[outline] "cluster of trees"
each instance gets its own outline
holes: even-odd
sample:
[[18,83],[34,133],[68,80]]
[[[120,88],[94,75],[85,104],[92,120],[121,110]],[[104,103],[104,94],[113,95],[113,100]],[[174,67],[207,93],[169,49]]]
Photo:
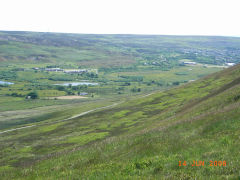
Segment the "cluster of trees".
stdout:
[[98,78],[98,74],[92,72],[90,73],[86,72],[88,73],[76,74],[58,74],[50,75],[52,76],[48,78],[48,80],[55,81],[73,81],[78,78],[85,79],[87,79]]
[[18,93],[15,92],[10,94],[6,94],[9,96],[16,97],[25,97],[27,99],[38,99],[39,97],[38,93],[35,91],[31,92],[30,92],[26,95],[25,95]]
[[8,87],[10,85],[6,84],[0,84],[0,87]]
[[124,79],[127,79],[125,80],[132,82],[130,81],[135,82],[142,82],[143,80],[143,76],[127,76],[121,75],[123,76],[118,76]]
[[108,67],[103,67],[99,68],[99,72],[109,73],[116,72],[125,72],[136,71],[137,67],[135,63],[134,65],[127,67],[112,67],[106,68]]
[[123,86],[130,86],[132,84],[129,82],[125,82],[125,83],[121,85]]
[[0,79],[10,80],[11,79],[16,79],[17,77],[17,76],[16,72],[12,71],[0,71]]
[[98,78],[98,74],[92,72],[90,73],[86,73],[80,74],[84,77],[89,78]]
[[16,97],[25,97],[27,99],[38,99],[39,97],[38,93],[34,91],[32,92],[31,92],[26,95],[25,95],[18,93],[15,92],[10,94],[6,94],[9,96]]
[[38,99],[39,97],[38,93],[34,91],[35,92],[31,92],[27,94],[26,98],[30,97],[30,99]]
[[13,92],[15,93],[7,94],[8,96],[19,97],[24,97],[24,95],[20,94]]
[[137,88],[135,87],[130,90],[133,92],[141,92],[141,88]]
[[88,87],[87,85],[77,86],[73,86],[70,84],[67,86],[56,86],[56,89],[60,91],[64,91],[69,95],[74,95],[77,90],[78,94],[80,94],[80,91],[85,91],[89,88]]

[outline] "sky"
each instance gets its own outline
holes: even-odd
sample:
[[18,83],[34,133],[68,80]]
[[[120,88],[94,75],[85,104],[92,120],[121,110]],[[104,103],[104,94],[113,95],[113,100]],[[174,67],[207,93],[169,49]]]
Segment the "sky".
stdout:
[[240,0],[0,0],[0,30],[29,31],[52,32],[82,33],[99,34],[151,34],[174,35],[210,35],[233,36],[240,36]]

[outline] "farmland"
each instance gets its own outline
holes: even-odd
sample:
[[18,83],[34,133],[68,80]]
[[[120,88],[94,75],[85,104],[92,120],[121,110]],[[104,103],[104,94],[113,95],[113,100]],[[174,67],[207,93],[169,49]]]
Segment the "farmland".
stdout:
[[[86,94],[86,97],[97,98],[130,96],[159,90],[163,90],[180,85],[218,71],[226,67],[225,63],[236,63],[240,61],[238,46],[240,42],[239,38],[215,37],[167,36],[105,35],[70,34],[50,33],[16,32],[6,32],[2,31],[0,34],[0,80],[15,83],[12,85],[0,85],[0,111],[25,109],[43,106],[59,105],[73,103],[71,101],[56,99],[54,97],[69,95],[78,95],[82,93]],[[56,68],[68,70],[71,69],[86,69],[90,72],[72,74],[61,72],[50,72],[46,69]],[[84,81],[100,84],[96,86],[68,86],[64,87],[56,86],[56,84],[82,82]],[[25,99],[32,92],[38,94],[38,99],[34,100],[37,103]],[[183,61],[193,61],[199,63],[193,66],[183,65]],[[94,69],[98,71],[91,71]]]

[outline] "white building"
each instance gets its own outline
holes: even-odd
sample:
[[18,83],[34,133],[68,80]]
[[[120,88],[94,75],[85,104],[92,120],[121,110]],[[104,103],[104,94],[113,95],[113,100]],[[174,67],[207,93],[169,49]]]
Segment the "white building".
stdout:
[[233,66],[237,64],[234,63],[226,63],[227,66]]
[[57,72],[62,71],[64,71],[62,69],[58,68],[47,68],[44,70],[49,71]]
[[196,65],[196,62],[188,61],[182,63],[185,63],[183,64],[190,65]]

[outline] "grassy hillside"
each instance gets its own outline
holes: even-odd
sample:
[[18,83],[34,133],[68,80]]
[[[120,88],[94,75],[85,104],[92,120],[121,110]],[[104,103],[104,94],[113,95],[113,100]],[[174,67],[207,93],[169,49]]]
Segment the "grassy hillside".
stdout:
[[[239,139],[240,135],[240,64],[201,79],[169,90],[148,95],[130,100],[124,100],[117,106],[103,110],[98,110],[80,117],[73,118],[67,121],[54,122],[56,116],[60,118],[59,112],[54,112],[44,124],[44,121],[35,127],[0,134],[0,176],[4,179],[122,179],[238,179],[240,174],[239,151],[240,143]],[[204,161],[204,166],[191,166],[193,160]],[[183,166],[178,166],[180,160]]]

